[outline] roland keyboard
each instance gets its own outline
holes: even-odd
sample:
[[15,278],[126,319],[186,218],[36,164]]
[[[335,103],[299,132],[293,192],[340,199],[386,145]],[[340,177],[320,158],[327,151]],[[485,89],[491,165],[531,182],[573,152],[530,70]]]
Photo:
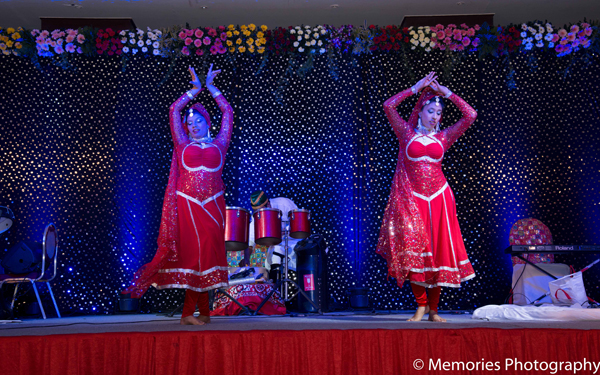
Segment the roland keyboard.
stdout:
[[600,246],[596,245],[512,245],[505,248],[505,253],[510,254],[540,253],[547,254],[573,254],[596,253],[600,253]]

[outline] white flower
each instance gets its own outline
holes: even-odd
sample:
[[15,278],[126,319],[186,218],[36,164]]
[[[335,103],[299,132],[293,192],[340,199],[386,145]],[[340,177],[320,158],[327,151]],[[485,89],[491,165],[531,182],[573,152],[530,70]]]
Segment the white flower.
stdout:
[[545,30],[545,28],[541,26],[538,28],[538,32],[543,34]]
[[549,23],[547,24],[546,25],[546,29],[548,33],[552,33],[553,32],[553,28],[551,24]]
[[128,53],[130,51],[128,47],[126,46],[124,47],[122,48],[124,49],[122,49],[124,53]]
[[151,45],[152,43],[153,42],[149,39],[146,40],[146,45]]
[[520,34],[522,38],[526,38],[527,37],[527,33],[524,31],[522,32],[520,33],[522,34]]
[[316,26],[313,30],[314,32],[318,32],[319,28],[317,27]]
[[291,29],[290,32],[290,34],[295,34],[296,32],[296,30],[295,29]]
[[306,45],[307,47],[311,45],[311,42],[310,41],[306,41],[305,43],[305,47]]
[[304,48],[303,47],[299,47],[298,50],[299,52],[303,52],[304,50]]
[[328,32],[324,29],[322,31],[321,29],[321,34],[324,35]]
[[426,43],[422,42],[420,43],[420,47],[425,47],[426,45]]
[[144,46],[142,49],[142,53],[143,51],[144,53],[148,51],[148,48]]
[[325,53],[326,50],[323,48],[322,48],[318,51],[322,54]]
[[132,50],[133,55],[134,53],[135,55],[138,51],[138,49],[134,48]]
[[137,34],[139,35],[143,35],[145,32],[143,30],[139,29],[137,29]]
[[431,30],[432,29],[428,26],[425,27],[425,32],[429,33]]
[[302,28],[300,26],[296,26],[295,29],[299,30]]
[[426,37],[424,40],[425,43],[429,43],[431,41],[429,37]]
[[302,36],[298,36],[297,39],[299,41],[301,41],[302,40]]
[[430,44],[430,46],[431,48],[435,47],[436,44],[433,40]]
[[310,44],[314,46],[315,44],[316,46],[316,40],[312,40]]
[[323,43],[320,39],[317,43],[318,46],[322,46]]
[[140,40],[144,39],[144,36],[142,35],[138,35],[138,39]]
[[411,30],[409,33],[409,35],[415,35],[416,34],[415,31]]
[[318,33],[314,33],[313,36],[316,40],[317,39],[319,38],[319,34]]
[[135,39],[131,39],[129,40],[130,44],[136,44],[136,40]]
[[121,41],[123,44],[127,43],[127,39],[126,38],[122,38],[124,39],[121,39]]
[[119,34],[119,35],[124,36],[126,35],[126,30],[122,30]]
[[156,40],[158,37],[153,33],[148,33],[149,38],[153,40]]
[[307,25],[305,25],[306,30],[307,29],[311,29],[311,26]]
[[137,44],[139,47],[143,47],[144,46],[144,42],[141,40],[140,39],[137,43]]
[[415,50],[416,48],[417,47],[413,46],[412,45],[411,50]]
[[426,48],[425,49],[426,52],[430,52],[431,50],[432,49],[428,47]]
[[158,36],[160,36],[158,37],[162,36],[162,31],[161,31],[157,29],[153,31],[155,32],[154,33]]
[[532,27],[528,27],[528,31],[532,33],[532,34],[536,34],[536,32],[534,28]]
[[417,26],[419,27],[416,29],[421,30],[423,29],[423,26]]
[[160,45],[158,41],[157,41],[152,44],[153,48],[157,49],[158,47],[159,49],[159,45]]
[[543,38],[547,41],[551,41],[553,38],[553,34],[549,33],[550,34],[545,34],[547,35]]
[[524,22],[521,27],[523,31],[525,31],[529,28],[528,27]]
[[161,52],[157,49],[154,49],[153,52],[154,55],[159,55],[160,53]]
[[541,40],[543,37],[543,35],[541,34],[536,34],[535,37],[536,40]]
[[298,33],[299,35],[303,35],[304,34],[303,30],[299,30]]
[[539,41],[536,43],[536,47],[540,48],[544,46],[544,45],[543,41]]
[[419,44],[418,40],[414,39],[413,38],[410,42],[415,46],[417,46]]
[[419,35],[419,39],[418,37],[419,42],[424,42],[424,36],[423,35]]
[[299,42],[297,41],[293,43],[293,45],[294,47],[298,47],[299,46]]
[[135,37],[135,33],[131,32],[130,31],[129,36],[130,38],[134,38]]

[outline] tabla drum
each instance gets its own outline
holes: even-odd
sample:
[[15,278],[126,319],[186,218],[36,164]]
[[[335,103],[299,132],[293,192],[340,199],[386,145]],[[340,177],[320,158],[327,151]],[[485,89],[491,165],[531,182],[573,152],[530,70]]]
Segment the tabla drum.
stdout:
[[244,250],[248,247],[249,237],[249,226],[250,214],[248,210],[240,207],[226,207],[225,224],[225,245],[226,251],[239,251]]
[[297,239],[304,239],[310,236],[311,232],[310,223],[310,211],[305,209],[296,209],[289,211],[288,215],[290,220],[290,237]]
[[281,219],[282,214],[279,209],[271,208],[262,208],[253,213],[254,222],[255,240],[257,244],[264,246],[272,246],[277,245],[282,242]]

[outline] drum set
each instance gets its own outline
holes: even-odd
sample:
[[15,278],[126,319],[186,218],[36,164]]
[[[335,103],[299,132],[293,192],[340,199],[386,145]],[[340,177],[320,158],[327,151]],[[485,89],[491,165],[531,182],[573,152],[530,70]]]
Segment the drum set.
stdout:
[[[284,242],[285,255],[283,261],[283,267],[279,269],[283,274],[278,278],[271,292],[262,302],[254,313],[256,315],[276,290],[280,290],[283,301],[288,301],[288,283],[293,283],[301,294],[320,312],[319,308],[293,280],[288,279],[288,241],[289,237],[296,239],[304,239],[309,237],[311,233],[310,220],[310,211],[305,209],[295,209],[290,211],[286,219],[282,218],[281,210],[274,208],[261,208],[253,213],[255,236],[255,243],[264,246],[274,246]],[[225,242],[226,251],[239,251],[244,250],[248,247],[249,239],[250,212],[242,207],[231,207],[226,207]]]

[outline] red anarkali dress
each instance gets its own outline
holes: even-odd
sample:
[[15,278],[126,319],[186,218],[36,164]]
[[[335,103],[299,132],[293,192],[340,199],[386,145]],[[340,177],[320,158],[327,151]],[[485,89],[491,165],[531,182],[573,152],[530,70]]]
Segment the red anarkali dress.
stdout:
[[442,162],[444,153],[466,130],[475,121],[476,111],[454,93],[448,98],[461,110],[463,117],[455,124],[440,132],[426,133],[416,128],[418,113],[426,101],[435,96],[432,90],[425,90],[407,123],[397,113],[396,106],[413,93],[408,89],[387,100],[383,106],[400,144],[399,156],[390,196],[384,217],[377,248],[377,252],[387,260],[390,276],[396,278],[400,287],[406,279],[417,284],[428,287],[444,286],[449,287],[459,287],[461,282],[473,278],[475,274],[467,255],[457,219],[454,195],[442,171]]
[[[224,239],[225,215],[224,185],[222,175],[226,154],[230,141],[233,125],[233,110],[222,94],[215,98],[222,113],[221,129],[217,137],[212,141],[191,141],[184,130],[180,112],[191,100],[186,93],[170,106],[170,125],[175,146],[168,185],[165,195],[157,252],[153,260],[144,266],[136,273],[133,285],[128,289],[134,297],[140,297],[151,284],[158,289],[175,288],[189,289],[200,292],[228,285],[228,267]],[[210,117],[205,109],[199,104],[194,104],[193,108],[204,115],[210,130]]]

